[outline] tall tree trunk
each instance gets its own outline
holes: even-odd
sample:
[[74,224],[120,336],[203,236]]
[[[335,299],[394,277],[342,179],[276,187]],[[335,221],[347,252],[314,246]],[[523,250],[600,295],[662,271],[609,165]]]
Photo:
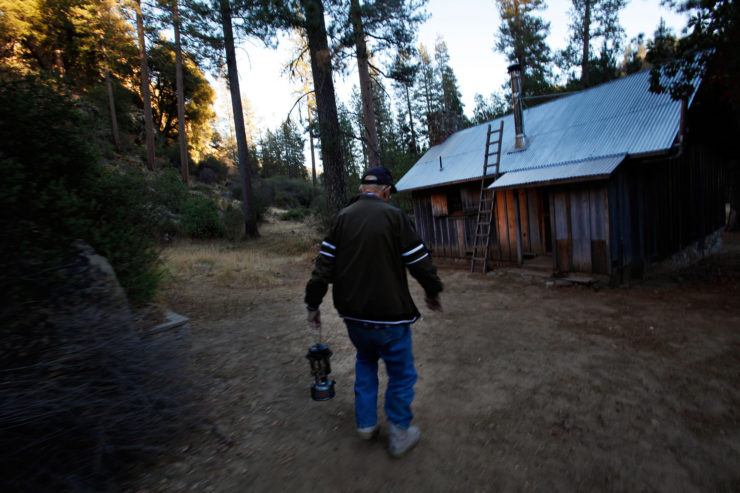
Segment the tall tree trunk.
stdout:
[[245,232],[250,237],[258,237],[257,218],[251,184],[251,168],[248,157],[248,149],[237,66],[231,15],[230,0],[220,0],[220,8],[223,27],[228,76],[237,144],[239,169],[241,177],[243,210],[245,217]]
[[173,18],[175,42],[176,66],[176,83],[177,99],[178,121],[178,134],[180,154],[180,163],[182,179],[185,184],[189,186],[189,174],[188,161],[187,138],[185,124],[185,110],[182,67],[182,53],[179,16],[178,0],[173,0]]
[[150,170],[154,170],[156,166],[155,158],[153,122],[151,103],[151,98],[149,86],[149,79],[143,20],[141,8],[141,0],[136,0],[136,18],[139,43],[139,49],[141,68],[141,89],[144,108],[145,132],[147,151],[147,164]]
[[589,66],[590,42],[591,4],[592,0],[585,0],[584,25],[582,26],[583,30],[583,43],[581,67],[582,71],[581,78],[581,84],[582,88],[588,87],[589,81]]
[[59,49],[55,49],[54,52],[55,56],[54,61],[54,66],[58,72],[60,78],[64,78],[66,73],[63,59],[62,55],[62,51]]
[[360,84],[361,97],[363,109],[363,116],[366,144],[368,150],[369,160],[369,167],[373,167],[380,166],[380,156],[372,90],[371,81],[369,73],[369,58],[365,36],[359,0],[351,0],[350,12],[350,16],[353,27]]
[[316,165],[315,154],[314,140],[312,118],[312,112],[309,104],[307,106],[309,126],[309,138],[311,155],[312,175],[312,182],[314,189],[317,184]]
[[308,42],[316,99],[321,146],[321,150],[327,194],[328,213],[333,214],[343,207],[346,199],[345,167],[340,138],[340,131],[332,75],[332,68],[324,18],[324,10],[321,0],[301,0],[305,18]]
[[104,71],[107,90],[108,94],[111,122],[111,126],[115,147],[117,152],[121,153],[121,145],[117,121],[117,117],[113,88],[110,76],[110,72],[106,64]]
[[116,113],[115,100],[111,78],[107,54],[104,42],[103,43],[102,36],[100,42],[100,47],[103,54],[104,68],[104,76],[108,95],[110,115],[111,117],[111,129],[115,147],[117,152],[121,153],[121,145]]
[[405,84],[405,89],[409,119],[410,130],[412,139],[412,153],[415,157],[418,153],[418,147],[416,135],[414,127],[412,110],[409,85]]

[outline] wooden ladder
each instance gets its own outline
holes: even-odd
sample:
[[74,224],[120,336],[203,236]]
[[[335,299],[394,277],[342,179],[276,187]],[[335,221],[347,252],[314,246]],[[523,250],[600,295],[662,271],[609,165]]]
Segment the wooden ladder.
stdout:
[[476,224],[471,265],[471,273],[480,268],[482,273],[486,273],[491,239],[491,230],[496,196],[495,191],[487,188],[486,179],[490,177],[498,177],[503,130],[503,118],[499,128],[494,130],[488,125],[483,171],[478,212]]

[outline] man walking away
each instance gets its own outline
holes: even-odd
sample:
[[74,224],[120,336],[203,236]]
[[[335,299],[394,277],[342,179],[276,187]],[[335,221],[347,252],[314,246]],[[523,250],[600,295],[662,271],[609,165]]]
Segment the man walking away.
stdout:
[[417,234],[408,216],[399,209],[387,203],[392,192],[396,192],[390,172],[382,166],[369,169],[363,175],[359,193],[337,215],[317,257],[312,275],[307,285],[305,298],[309,325],[317,329],[321,323],[319,306],[328,289],[328,284],[333,283],[333,301],[348,330],[348,334],[356,349],[355,411],[358,434],[365,440],[378,436],[379,429],[377,412],[378,382],[378,359],[385,361],[388,378],[384,407],[389,426],[389,453],[395,457],[401,456],[419,441],[420,430],[411,424],[413,417],[411,406],[417,374],[414,367],[410,325],[421,316],[409,293],[406,269],[425,289],[427,307],[435,311],[442,311],[439,295],[443,288],[429,252]]

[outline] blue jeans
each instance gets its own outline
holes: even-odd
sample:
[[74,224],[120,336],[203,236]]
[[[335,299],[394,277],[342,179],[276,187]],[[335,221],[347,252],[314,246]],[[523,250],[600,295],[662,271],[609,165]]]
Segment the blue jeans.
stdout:
[[414,397],[414,385],[418,377],[414,367],[410,324],[394,325],[371,324],[344,319],[349,336],[356,348],[355,413],[358,428],[372,427],[377,423],[378,371],[378,361],[381,357],[385,363],[388,376],[388,383],[385,396],[384,410],[389,421],[404,429],[408,428],[413,418],[410,405]]

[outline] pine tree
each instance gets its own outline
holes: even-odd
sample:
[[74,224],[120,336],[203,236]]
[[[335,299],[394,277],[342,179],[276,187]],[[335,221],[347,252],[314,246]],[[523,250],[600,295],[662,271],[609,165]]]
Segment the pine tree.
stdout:
[[463,105],[455,74],[449,63],[450,59],[446,43],[440,38],[438,38],[435,47],[435,59],[440,76],[440,80],[442,92],[442,99],[441,103],[442,111],[459,126],[453,130],[460,129],[464,122]]
[[436,145],[437,142],[431,143],[433,115],[441,109],[441,84],[439,75],[435,67],[433,59],[425,45],[421,44],[419,47],[418,57],[419,63],[419,75],[416,81],[414,92],[414,112],[420,115],[425,124],[424,131],[429,145]]
[[295,104],[299,106],[299,114],[301,114],[300,108],[305,107],[306,120],[307,122],[306,129],[308,136],[310,147],[312,184],[316,188],[317,182],[314,136],[314,124],[316,108],[315,93],[312,86],[310,63],[308,52],[307,40],[300,31],[296,31],[290,40],[294,46],[293,58],[285,68],[291,79],[297,81],[298,87],[294,94],[298,97]]
[[152,111],[146,48],[146,43],[144,31],[144,20],[141,5],[141,0],[135,0],[136,21],[139,45],[140,62],[141,92],[143,103],[145,130],[145,134],[147,153],[147,164],[150,170],[155,170],[156,168],[154,141],[153,118]]
[[520,65],[523,73],[523,92],[524,96],[548,93],[550,86],[549,82],[550,74],[549,65],[551,61],[551,51],[546,42],[546,38],[549,32],[549,25],[534,13],[545,8],[544,0],[496,0],[498,4],[498,10],[502,21],[497,35],[495,47],[498,51],[506,55],[510,63]]
[[463,113],[463,106],[455,74],[449,63],[450,59],[446,44],[441,38],[437,38],[435,45],[434,58],[432,59],[425,47],[421,46],[419,52],[419,58],[420,76],[418,80],[416,95],[422,105],[419,112],[424,115],[430,145],[438,144],[455,131],[468,125]]
[[406,49],[412,45],[415,34],[414,27],[425,19],[425,14],[420,10],[427,0],[379,0],[367,1],[361,5],[359,0],[350,0],[349,18],[350,34],[345,37],[345,44],[354,44],[357,59],[364,118],[364,133],[368,150],[370,168],[380,165],[381,150],[378,146],[377,123],[373,103],[372,86],[369,61],[371,58],[366,38],[371,38],[374,43],[374,51],[379,52],[389,49]]
[[[624,30],[619,21],[619,13],[625,6],[628,0],[572,0],[572,5],[570,10],[571,20],[569,25],[570,35],[567,48],[560,53],[560,64],[562,69],[567,72],[572,66],[581,66],[580,86],[583,88],[610,80],[617,76],[617,54],[621,52]],[[600,40],[600,50],[595,55],[592,45]]]
[[[181,131],[180,121],[187,122],[190,134],[191,147],[195,150],[203,148],[202,140],[210,138],[210,127],[215,114],[212,108],[215,98],[215,92],[204,75],[199,69],[190,53],[183,53],[182,87],[178,88],[176,72],[177,60],[175,43],[159,38],[148,51],[150,77],[153,90],[153,116],[156,129],[168,143],[179,139]],[[184,116],[180,117],[179,96],[181,91]]]
[[341,140],[334,87],[332,78],[333,70],[328,43],[324,15],[324,8],[321,0],[299,0],[303,10],[304,20],[303,26],[307,34],[317,106],[318,120],[325,184],[327,191],[328,209],[330,214],[337,212],[344,206],[347,191],[346,187],[344,159],[342,153]]
[[390,75],[397,90],[396,95],[403,102],[399,104],[400,129],[404,135],[408,135],[408,140],[407,144],[408,152],[416,156],[419,154],[420,147],[417,138],[416,130],[417,126],[416,119],[412,104],[412,90],[419,72],[420,65],[412,59],[412,54],[410,49],[401,49],[397,52]]
[[273,40],[277,23],[271,14],[269,2],[252,2],[240,0],[185,0],[182,6],[188,10],[188,23],[185,30],[197,46],[202,60],[210,60],[213,69],[220,70],[225,57],[227,75],[233,113],[235,138],[237,145],[237,150],[242,192],[242,203],[245,219],[245,232],[249,237],[259,237],[255,204],[251,181],[252,173],[250,154],[246,133],[246,129],[235,47],[236,36],[240,35],[262,40],[267,45]]
[[479,124],[487,122],[505,115],[511,110],[510,101],[502,93],[494,92],[487,98],[480,94],[476,94],[474,98],[475,106],[473,112],[474,116],[473,121],[474,124]]
[[657,27],[652,41],[648,42],[647,51],[645,57],[648,62],[653,65],[661,65],[669,62],[675,59],[678,47],[678,40],[672,32],[666,25],[664,19],[661,18],[658,27]]
[[[344,104],[340,104],[338,108],[339,123],[341,135],[341,142],[345,161],[348,187],[349,192],[355,192],[359,186],[361,171],[365,166],[361,155],[364,149],[357,144],[361,141],[355,136],[360,134],[355,129],[353,124],[353,114]],[[357,108],[359,108],[359,96],[355,93],[351,99],[357,104]],[[362,115],[355,110],[354,115]]]

